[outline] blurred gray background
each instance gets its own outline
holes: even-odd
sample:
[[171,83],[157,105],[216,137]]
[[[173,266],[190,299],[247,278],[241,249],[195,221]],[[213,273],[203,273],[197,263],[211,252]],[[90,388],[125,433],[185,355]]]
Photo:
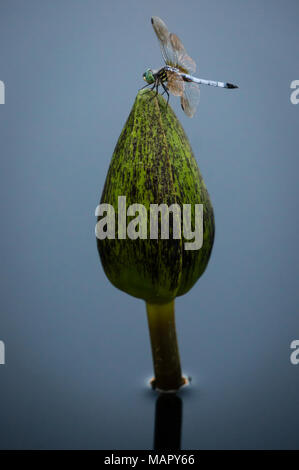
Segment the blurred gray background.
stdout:
[[164,63],[149,19],[159,15],[180,38],[199,67],[198,77],[235,82],[241,89],[232,92],[202,86],[200,107],[193,120],[186,117],[180,109],[179,100],[171,96],[171,104],[186,130],[215,208],[216,240],[208,269],[189,294],[176,301],[177,328],[184,372],[193,377],[192,385],[181,394],[183,405],[182,447],[203,449],[226,448],[298,448],[299,392],[299,366],[290,364],[290,341],[299,338],[298,299],[298,135],[299,107],[290,103],[290,83],[298,77],[299,4],[297,0],[158,1],[0,0],[0,78],[6,85],[6,104],[0,106],[1,301],[0,338],[6,344],[6,365],[0,367],[0,448],[49,448],[152,449],[156,397],[146,384],[153,371],[144,303],[115,289],[105,277],[96,250],[94,210],[99,201],[113,150],[142,82],[142,74],[147,67],[158,68]]

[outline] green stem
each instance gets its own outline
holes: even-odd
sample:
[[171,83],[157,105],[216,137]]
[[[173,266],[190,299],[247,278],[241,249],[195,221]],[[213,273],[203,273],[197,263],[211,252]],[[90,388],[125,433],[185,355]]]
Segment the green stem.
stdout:
[[148,322],[149,327],[155,376],[153,387],[161,390],[166,391],[179,389],[186,381],[182,376],[179,353],[176,334],[174,310],[174,299],[170,302],[165,304],[153,304],[146,302]]

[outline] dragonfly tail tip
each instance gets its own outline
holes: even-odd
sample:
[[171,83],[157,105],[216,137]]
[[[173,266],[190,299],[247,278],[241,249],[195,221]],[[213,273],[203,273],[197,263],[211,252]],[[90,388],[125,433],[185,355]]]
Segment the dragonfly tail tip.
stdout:
[[240,88],[238,86],[230,83],[226,83],[226,88],[233,89]]

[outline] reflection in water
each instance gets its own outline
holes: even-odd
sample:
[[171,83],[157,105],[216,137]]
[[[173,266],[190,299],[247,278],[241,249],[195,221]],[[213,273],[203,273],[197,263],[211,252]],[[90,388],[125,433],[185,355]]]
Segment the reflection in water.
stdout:
[[161,393],[158,397],[156,403],[155,421],[154,444],[154,450],[180,450],[181,438],[182,416],[182,408],[183,406],[181,398],[175,394],[171,393]]

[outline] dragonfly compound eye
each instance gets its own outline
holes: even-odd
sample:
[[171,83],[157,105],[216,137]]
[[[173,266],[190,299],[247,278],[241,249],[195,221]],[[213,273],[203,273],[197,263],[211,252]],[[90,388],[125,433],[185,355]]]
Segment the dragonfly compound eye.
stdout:
[[147,69],[145,73],[143,75],[143,79],[149,84],[154,83],[155,79],[154,78],[153,73],[151,69]]

